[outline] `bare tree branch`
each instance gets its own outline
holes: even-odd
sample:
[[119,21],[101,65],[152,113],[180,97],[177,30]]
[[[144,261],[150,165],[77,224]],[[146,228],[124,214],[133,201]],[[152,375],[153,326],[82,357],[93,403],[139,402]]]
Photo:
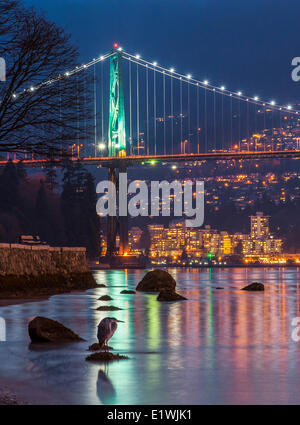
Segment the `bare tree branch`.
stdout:
[[[66,153],[71,144],[88,139],[90,132],[90,125],[92,117],[89,99],[89,73],[85,71],[68,77],[64,74],[66,70],[74,68],[79,58],[78,50],[70,41],[70,36],[65,34],[64,30],[58,27],[33,9],[25,9],[18,0],[0,0],[0,56],[5,58],[7,65],[7,83],[0,83],[0,152],[28,152],[41,155]],[[39,89],[34,89],[39,83],[61,75],[59,81]]]

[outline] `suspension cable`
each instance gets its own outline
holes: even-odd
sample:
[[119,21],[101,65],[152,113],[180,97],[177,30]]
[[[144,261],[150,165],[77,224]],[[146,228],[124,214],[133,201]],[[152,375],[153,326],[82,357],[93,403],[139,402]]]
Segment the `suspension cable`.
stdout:
[[204,94],[204,114],[205,132],[205,153],[209,152],[208,151],[208,145],[207,122],[207,91],[205,91]]
[[239,151],[241,147],[241,110],[240,99],[238,99],[238,141]]
[[199,102],[199,87],[197,87],[197,120],[197,152],[199,155],[200,151],[200,139],[199,141],[200,136],[199,131],[200,133],[200,119]]
[[104,78],[104,74],[103,63],[101,65],[101,135],[102,143],[104,140],[104,86],[103,82]]
[[76,95],[77,113],[77,155],[79,159],[79,156],[80,144],[79,139],[79,125],[80,127],[79,120],[80,114],[79,97],[78,80],[78,75],[76,75]]
[[221,134],[222,132],[221,139],[221,148],[223,151],[224,147],[224,99],[222,95],[221,98]]
[[232,148],[233,140],[233,99],[231,96],[230,101],[230,140],[231,146]]
[[132,109],[132,83],[131,66],[131,61],[129,61],[129,113],[130,135],[130,145],[132,146]]
[[213,123],[214,139],[214,148],[216,151],[216,141],[217,137],[216,132],[216,94],[214,90],[213,95]]
[[180,140],[182,153],[184,152],[183,145],[184,145],[183,136],[183,109],[182,102],[183,104],[182,97],[182,80],[180,80]]
[[138,156],[140,153],[140,131],[139,114],[139,69],[137,64],[136,75],[136,84],[137,98],[137,102],[136,106],[137,108],[137,140]]
[[165,78],[165,74],[163,74],[163,131],[164,149],[164,154],[166,154],[166,95]]
[[[83,76],[84,76],[83,80],[84,90],[84,95],[83,93],[84,99],[84,133],[85,131],[84,138],[85,143],[87,140],[87,115],[86,117],[87,111],[87,102],[86,95],[87,85],[86,76],[86,72],[84,72]],[[84,142],[84,156],[86,153],[86,147]]]
[[146,69],[146,123],[147,141],[147,155],[151,154],[150,153],[150,148],[149,143],[150,145],[149,136],[149,77],[148,66]]
[[190,122],[191,124],[190,117],[190,85],[188,85],[187,96],[188,100],[187,98],[188,108],[188,135],[187,139],[188,141],[188,145],[190,146],[190,150],[191,152],[191,148],[190,144],[191,146],[190,134],[191,130],[190,129]]
[[171,142],[172,146],[171,151],[173,155],[174,152],[174,113],[173,96],[173,80],[172,78],[170,79],[171,85]]
[[153,79],[154,85],[153,84],[154,96],[154,101],[153,105],[154,111],[154,153],[156,156],[157,151],[156,138],[157,134],[156,121],[156,106],[157,108],[156,101],[156,70],[154,69]]
[[142,66],[146,67],[147,66],[151,69],[157,72],[161,73],[165,72],[166,75],[178,80],[182,80],[187,83],[192,85],[201,87],[207,91],[215,92],[224,96],[228,96],[255,104],[264,106],[268,104],[272,109],[286,110],[287,113],[294,113],[299,114],[300,112],[294,109],[290,106],[284,106],[276,105],[270,102],[266,102],[255,97],[248,97],[240,92],[236,92],[225,89],[222,87],[215,86],[211,84],[206,81],[201,81],[193,78],[189,75],[185,75],[175,72],[174,69],[168,69],[164,67],[158,65],[156,62],[152,63],[141,58],[131,54],[123,50],[122,57],[126,60],[132,60],[133,62],[137,62]]
[[97,155],[97,94],[96,75],[96,64],[94,64],[94,79],[93,83],[94,93],[94,157],[98,156]]

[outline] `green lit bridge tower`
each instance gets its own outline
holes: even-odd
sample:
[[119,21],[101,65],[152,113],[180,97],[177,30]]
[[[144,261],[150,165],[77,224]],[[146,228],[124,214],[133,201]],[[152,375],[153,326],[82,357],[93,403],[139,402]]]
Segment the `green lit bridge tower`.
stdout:
[[[122,53],[116,50],[118,46],[114,45],[115,50],[110,59],[110,83],[109,106],[109,118],[108,141],[108,153],[109,157],[126,157],[126,139],[125,118],[124,95],[122,71]],[[128,249],[128,217],[118,217],[108,216],[107,233],[107,254],[110,258],[118,254],[122,256],[127,255]],[[118,169],[115,165],[108,168],[108,179],[114,183],[118,191],[119,185],[118,178],[119,172],[126,172],[126,166],[118,167]],[[120,240],[118,253],[116,243],[118,233]]]
[[109,109],[109,120],[108,143],[108,152],[110,157],[122,156],[126,156],[126,142],[125,119],[124,96],[122,72],[122,52],[117,51],[110,57],[110,86]]

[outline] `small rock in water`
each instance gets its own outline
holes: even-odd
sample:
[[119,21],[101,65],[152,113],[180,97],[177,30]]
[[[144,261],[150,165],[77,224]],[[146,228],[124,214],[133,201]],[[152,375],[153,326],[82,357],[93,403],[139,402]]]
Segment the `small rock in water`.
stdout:
[[136,294],[136,291],[132,290],[123,290],[119,293],[124,294]]
[[60,323],[54,320],[48,318],[42,317],[36,317],[28,323],[28,330],[32,343],[50,342],[59,343],[69,342],[84,341],[83,339],[76,334],[71,330]]
[[214,289],[221,290],[225,288],[222,287],[217,287]]
[[242,290],[251,291],[264,291],[264,285],[262,283],[256,282],[254,282],[249,285],[243,288],[242,289]]
[[105,288],[108,287],[104,284],[98,284],[97,287],[100,288]]
[[93,351],[108,350],[113,350],[113,348],[109,346],[105,345],[102,347],[101,348],[99,343],[95,343],[91,345],[90,345],[88,349],[89,351]]
[[175,301],[186,300],[188,299],[184,297],[174,291],[166,289],[160,292],[157,298],[158,301],[164,301],[166,302],[171,301]]
[[105,301],[109,301],[114,299],[112,298],[108,295],[104,295],[102,296],[97,300]]
[[96,309],[99,311],[112,311],[121,310],[123,309],[113,306],[101,306]]
[[102,352],[97,352],[92,354],[87,357],[86,356],[86,361],[104,362],[108,362],[116,360],[128,359],[128,357],[117,354],[113,354],[108,352],[100,351]]

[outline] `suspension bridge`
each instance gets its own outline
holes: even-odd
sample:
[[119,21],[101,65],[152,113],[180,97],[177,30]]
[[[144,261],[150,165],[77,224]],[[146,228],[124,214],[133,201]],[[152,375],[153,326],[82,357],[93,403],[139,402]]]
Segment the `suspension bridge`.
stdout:
[[[71,78],[80,76],[89,88],[86,92],[77,94],[84,98],[84,112],[78,108],[77,120],[82,124],[80,136],[68,149],[68,158],[72,161],[80,160],[83,164],[108,167],[109,180],[117,183],[119,171],[124,172],[127,168],[138,164],[143,165],[161,163],[217,160],[285,158],[300,158],[300,119],[300,111],[294,106],[280,104],[273,99],[263,100],[257,94],[249,95],[240,90],[231,90],[222,85],[215,85],[206,79],[196,79],[190,74],[181,74],[173,67],[165,67],[154,61],[145,60],[138,54],[132,55],[115,44],[109,53],[102,55],[83,65],[64,72],[48,80],[27,88],[21,92],[11,94],[13,101],[17,102],[20,97],[31,95],[37,90],[46,90],[52,85]],[[120,235],[120,244],[119,255],[128,251],[128,232],[126,218],[108,217],[108,233],[107,254],[113,256],[116,252],[116,234]],[[4,166],[8,160],[19,161],[28,166],[44,166],[49,159],[26,152],[22,154],[8,153],[5,160],[0,161],[0,166]],[[52,158],[51,162],[58,166],[63,164],[64,156]]]

